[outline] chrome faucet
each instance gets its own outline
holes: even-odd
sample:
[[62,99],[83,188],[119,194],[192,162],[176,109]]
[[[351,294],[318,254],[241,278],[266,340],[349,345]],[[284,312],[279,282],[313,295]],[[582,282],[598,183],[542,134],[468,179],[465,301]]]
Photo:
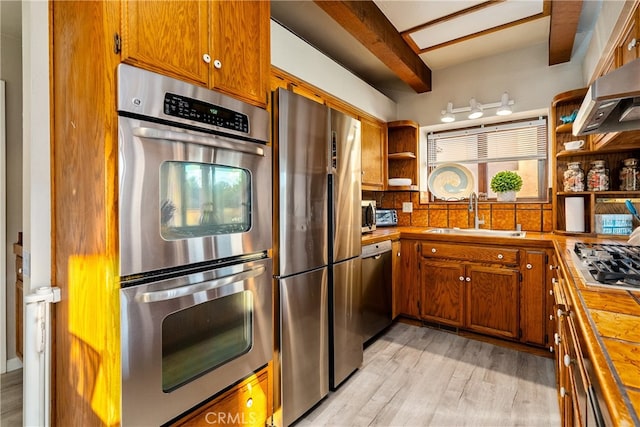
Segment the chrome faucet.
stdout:
[[469,197],[469,202],[468,211],[471,212],[475,212],[474,217],[474,227],[475,229],[479,229],[481,224],[485,224],[484,217],[480,220],[478,213],[478,197],[476,193],[472,192]]

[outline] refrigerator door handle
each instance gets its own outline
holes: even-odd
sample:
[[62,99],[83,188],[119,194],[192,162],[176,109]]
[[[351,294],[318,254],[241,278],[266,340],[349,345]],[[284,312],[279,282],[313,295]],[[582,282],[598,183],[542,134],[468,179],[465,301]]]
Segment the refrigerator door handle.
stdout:
[[335,174],[337,170],[338,155],[337,157],[337,135],[336,131],[331,131],[331,163],[330,161],[331,167],[331,174]]

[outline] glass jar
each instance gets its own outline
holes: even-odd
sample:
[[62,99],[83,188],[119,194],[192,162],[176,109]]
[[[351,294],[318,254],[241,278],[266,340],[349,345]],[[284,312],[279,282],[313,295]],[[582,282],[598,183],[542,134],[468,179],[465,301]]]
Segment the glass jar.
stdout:
[[581,167],[581,162],[569,162],[567,166],[567,170],[563,173],[563,191],[568,192],[577,192],[584,191],[584,173]]
[[609,172],[606,168],[606,164],[604,160],[596,160],[591,162],[591,168],[587,174],[587,189],[590,191],[609,191]]
[[624,166],[621,170],[620,176],[621,184],[620,186],[622,191],[636,191],[640,190],[640,169],[638,163],[638,159],[634,158],[628,158],[623,161]]

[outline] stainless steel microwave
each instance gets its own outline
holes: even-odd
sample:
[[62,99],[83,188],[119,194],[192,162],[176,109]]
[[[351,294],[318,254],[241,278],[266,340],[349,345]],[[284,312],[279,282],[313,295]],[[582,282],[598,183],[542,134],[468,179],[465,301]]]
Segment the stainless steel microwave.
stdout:
[[370,232],[376,229],[376,200],[362,200],[361,206],[362,206],[361,212],[362,216],[362,224],[361,222],[362,229],[362,233]]

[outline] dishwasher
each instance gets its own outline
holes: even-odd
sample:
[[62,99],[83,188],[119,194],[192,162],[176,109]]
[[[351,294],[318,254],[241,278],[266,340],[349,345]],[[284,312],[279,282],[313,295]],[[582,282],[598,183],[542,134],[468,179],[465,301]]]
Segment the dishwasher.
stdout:
[[363,342],[364,344],[392,323],[392,246],[391,239],[377,243],[368,245],[362,247],[362,318],[361,318]]

